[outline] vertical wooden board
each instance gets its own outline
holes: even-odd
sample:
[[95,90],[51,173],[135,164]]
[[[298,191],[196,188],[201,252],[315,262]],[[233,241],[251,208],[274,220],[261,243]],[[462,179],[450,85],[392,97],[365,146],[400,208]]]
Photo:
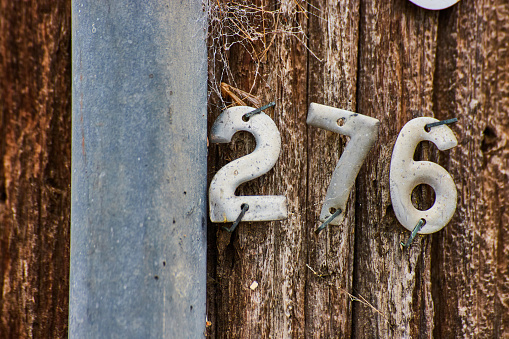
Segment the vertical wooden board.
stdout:
[[[271,253],[271,235],[266,235],[271,230],[256,223],[242,223],[232,235],[223,230],[222,226],[228,226],[232,224],[217,224],[208,222],[208,249],[207,316],[210,323],[207,328],[207,337],[232,338],[266,332],[266,323],[256,310],[262,309],[264,305],[257,305],[253,311],[248,280],[253,278],[252,270],[257,271],[256,262],[266,262],[265,257]],[[229,8],[227,1],[220,1],[216,4],[211,3],[209,39],[209,74],[211,91],[209,101],[209,129],[226,105],[232,103],[227,97],[221,98],[220,83],[223,82],[247,92],[253,88],[256,67],[249,50],[239,43],[240,37],[231,32],[229,27],[238,23],[234,16],[229,15],[230,10],[235,15],[238,7]],[[209,183],[215,173],[223,166],[233,160],[253,151],[255,138],[243,132],[235,134],[230,144],[209,144]],[[239,232],[246,227],[250,231],[247,235],[252,235],[249,247],[258,251],[251,250],[251,255],[246,255],[238,245]],[[258,178],[243,185],[237,191],[237,195],[248,195],[261,194]],[[263,315],[270,309],[266,306]],[[263,270],[271,269],[270,265]],[[254,6],[261,6],[257,2]]]
[[[288,200],[289,219],[281,221],[241,223],[232,236],[221,229],[222,224],[210,224],[211,228],[217,229],[214,240],[208,242],[218,251],[209,255],[216,263],[209,287],[214,290],[215,303],[209,311],[210,318],[215,320],[209,335],[224,338],[275,337],[302,337],[304,332],[304,300],[305,274],[303,240],[304,209],[305,205],[306,160],[306,75],[307,55],[303,44],[304,36],[300,33],[291,33],[291,28],[299,26],[304,30],[306,22],[299,6],[293,1],[262,1],[249,4],[250,9],[258,7],[264,11],[270,11],[262,25],[268,31],[273,32],[263,38],[264,42],[252,42],[257,54],[239,44],[227,51],[225,60],[230,71],[225,73],[224,81],[237,88],[257,96],[263,104],[275,100],[276,108],[265,111],[274,120],[280,131],[282,140],[282,149],[280,157],[273,170],[261,177],[239,187],[237,195],[259,195],[270,194],[285,195]],[[246,134],[240,134],[228,145],[210,145],[210,161],[214,162],[211,175],[226,163],[252,151],[254,147],[254,139]],[[208,121],[213,122],[220,110],[211,110]],[[249,288],[255,280],[259,285],[254,289]],[[252,24],[258,24],[262,16],[258,16]]]
[[[295,338],[303,337],[305,325],[304,300],[306,271],[305,262],[305,241],[304,243],[307,199],[306,195],[307,167],[307,155],[306,148],[308,141],[306,136],[307,90],[306,74],[307,66],[306,40],[302,33],[293,36],[283,35],[277,38],[275,52],[269,59],[277,76],[271,79],[271,87],[275,92],[279,109],[275,111],[274,119],[280,130],[282,139],[282,149],[279,163],[275,167],[273,180],[277,183],[281,179],[276,192],[283,192],[288,200],[288,219],[274,225],[275,236],[274,253],[275,268],[273,281],[275,305],[275,311],[272,320],[274,330],[272,337]],[[299,26],[305,32],[307,28],[307,17],[298,3],[291,0],[285,0],[280,3],[283,18],[288,31],[293,27]]]
[[359,175],[356,194],[356,237],[353,290],[379,311],[377,312],[361,303],[355,303],[353,307],[353,336],[360,338],[390,338],[431,337],[433,328],[433,308],[430,282],[430,237],[418,237],[409,249],[400,249],[400,242],[406,240],[409,234],[398,222],[392,209],[389,188],[389,168],[393,145],[402,126],[411,119],[420,116],[433,116],[432,107],[438,13],[422,9],[405,0],[387,1],[365,1],[361,2],[359,54],[359,85],[357,95],[358,112],[378,118],[381,122],[378,142],[366,161],[366,165]]
[[[351,195],[345,220],[340,226],[330,226],[317,235],[313,231],[320,225],[319,215],[332,174],[346,142],[346,137],[308,125],[308,165],[307,204],[306,208],[307,220],[305,227],[308,254],[307,255],[306,294],[306,338],[342,338],[349,337],[351,332],[351,300],[347,293],[351,293],[355,221],[354,194]],[[309,23],[308,34],[309,40],[308,103],[314,102],[352,111],[356,109],[357,58],[359,14],[359,2],[354,0],[345,2],[329,1],[312,1],[309,5]]]
[[442,118],[455,116],[460,119],[455,129],[459,135],[460,144],[450,152],[450,158],[443,159],[457,184],[459,205],[453,221],[441,232],[435,235],[433,262],[433,297],[436,311],[434,337],[459,337],[504,338],[509,336],[509,212],[509,146],[509,3],[505,1],[474,1],[464,0],[440,14],[436,80],[434,89],[436,110]]
[[1,260],[0,277],[0,334],[6,338],[62,338],[67,336],[69,255],[71,115],[70,1],[49,1],[25,2],[0,1],[0,26],[3,33],[0,37],[0,98],[2,146],[2,180],[4,208],[1,212],[0,243]]

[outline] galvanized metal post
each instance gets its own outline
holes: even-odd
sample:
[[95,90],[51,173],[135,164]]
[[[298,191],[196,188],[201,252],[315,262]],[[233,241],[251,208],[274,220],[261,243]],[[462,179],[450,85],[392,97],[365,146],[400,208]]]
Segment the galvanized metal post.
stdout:
[[72,6],[73,34],[73,113],[71,263],[70,318],[69,337],[74,338],[195,338],[204,336],[206,283],[206,110],[207,61],[206,48],[207,10],[201,0],[120,0],[116,1],[74,0]]

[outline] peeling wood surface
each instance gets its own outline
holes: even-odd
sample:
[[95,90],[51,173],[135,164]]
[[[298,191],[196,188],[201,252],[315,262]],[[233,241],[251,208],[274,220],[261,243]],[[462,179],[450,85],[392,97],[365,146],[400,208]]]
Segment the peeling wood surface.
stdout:
[[2,138],[0,144],[0,218],[0,338],[63,338],[67,336],[70,200],[71,85],[70,34],[70,1],[44,1],[28,2],[1,0],[0,5],[0,84],[0,134]]
[[[265,0],[252,2],[267,11],[279,11],[264,27],[301,27],[305,34],[268,36],[266,42],[253,42],[255,47],[267,52],[259,60],[240,45],[234,45],[221,61],[211,52],[210,82],[219,80],[261,99],[261,104],[276,100],[276,109],[267,111],[282,133],[282,152],[277,165],[265,176],[245,184],[238,189],[238,194],[285,194],[289,202],[289,219],[284,221],[261,223],[244,223],[231,235],[220,229],[221,224],[209,224],[208,285],[208,336],[222,338],[256,337],[301,338],[353,337],[358,338],[509,337],[509,115],[509,54],[509,2],[462,0],[456,5],[443,11],[426,11],[405,0],[308,1],[304,12],[298,10],[299,2],[288,0],[274,2]],[[458,117],[460,121],[452,128],[461,144],[443,153],[430,143],[421,143],[414,158],[438,162],[450,172],[458,188],[458,208],[453,220],[442,230],[430,236],[418,236],[410,249],[402,250],[398,244],[410,235],[398,222],[392,209],[389,188],[389,168],[393,145],[402,126],[410,119],[422,116],[433,116],[439,119]],[[381,121],[378,141],[366,160],[351,196],[345,222],[315,235],[320,209],[335,164],[348,140],[344,137],[305,125],[309,102],[325,104],[375,117]],[[211,145],[209,149],[209,180],[221,166],[255,149],[253,138],[246,134],[238,134],[230,144]],[[429,207],[433,200],[430,190],[418,188],[413,196],[419,208]],[[211,125],[220,111],[221,101],[212,94],[208,118]],[[227,62],[231,72],[220,72]],[[249,288],[254,280],[260,284],[254,289]],[[299,40],[307,42],[307,49]]]
[[435,336],[448,337],[452,336],[467,337],[504,338],[509,337],[509,51],[509,4],[505,1],[465,1],[461,6],[444,12],[440,18],[437,57],[443,62],[437,63],[434,108],[442,117],[456,114],[462,121],[456,128],[461,144],[450,152],[450,157],[442,158],[455,180],[458,189],[459,205],[453,221],[444,230],[433,237],[432,277],[433,297],[436,313]]
[[438,13],[423,10],[406,1],[368,1],[361,4],[358,110],[364,114],[378,118],[381,122],[378,142],[375,146],[358,178],[356,208],[356,236],[354,278],[354,289],[387,317],[381,316],[358,304],[354,304],[353,315],[355,321],[352,331],[353,337],[366,338],[384,337],[391,338],[430,337],[433,329],[433,307],[430,281],[430,237],[418,237],[409,249],[401,250],[399,243],[405,241],[409,234],[398,222],[392,209],[389,188],[389,171],[393,145],[400,130],[407,121],[420,116],[433,116],[433,81],[435,62]]
[[[351,294],[353,271],[353,252],[355,229],[355,192],[351,193],[344,223],[339,226],[331,226],[317,235],[313,232],[320,225],[319,218],[321,209],[332,174],[347,141],[347,137],[308,125],[307,161],[308,165],[307,202],[301,209],[306,211],[306,222],[303,226],[306,231],[306,263],[309,267],[306,272],[305,292],[306,338],[341,338],[348,337],[351,331],[351,302],[347,292]],[[317,57],[309,56],[308,71],[308,103],[315,102],[356,112],[357,53],[359,34],[359,1],[354,1],[316,1],[310,9],[309,33],[313,32],[313,38],[309,37],[309,47]],[[307,109],[302,113],[307,115]]]

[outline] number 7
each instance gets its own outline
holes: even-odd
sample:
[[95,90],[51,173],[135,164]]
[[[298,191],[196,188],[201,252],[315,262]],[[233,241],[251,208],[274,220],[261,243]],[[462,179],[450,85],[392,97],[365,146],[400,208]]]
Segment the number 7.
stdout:
[[[360,169],[369,151],[373,146],[378,136],[379,120],[368,116],[340,109],[314,103],[311,103],[308,111],[307,124],[351,137],[337,164],[332,176],[321,211],[320,220],[325,223],[316,230],[319,231],[329,223],[333,225],[339,225],[344,219],[346,206],[350,192]],[[332,221],[328,219],[335,215]]]

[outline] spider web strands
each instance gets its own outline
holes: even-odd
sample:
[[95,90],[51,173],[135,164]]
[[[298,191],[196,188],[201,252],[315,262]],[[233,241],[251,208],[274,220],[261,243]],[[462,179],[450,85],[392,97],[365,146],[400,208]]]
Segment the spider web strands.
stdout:
[[[295,38],[314,58],[321,61],[315,53],[307,47],[308,36],[298,20],[290,20],[286,18],[300,16],[307,21],[311,15],[321,20],[328,21],[319,15],[320,10],[306,1],[290,0],[282,4],[277,9],[269,9],[267,5],[257,5],[248,0],[234,1],[215,0],[209,3],[209,60],[211,71],[214,75],[209,77],[209,99],[212,95],[218,98],[218,104],[221,110],[228,106],[223,95],[228,92],[220,83],[225,83],[231,86],[230,93],[232,88],[242,91],[235,81],[229,66],[229,52],[233,46],[238,45],[248,53],[251,59],[258,69],[260,63],[266,60],[278,36],[284,36]],[[251,85],[248,92],[243,92],[242,96],[249,97],[261,78],[257,71],[254,81]],[[240,98],[239,93],[235,93],[240,100],[235,100],[236,98],[228,93],[228,97],[232,99],[234,104],[245,102],[244,98]]]

